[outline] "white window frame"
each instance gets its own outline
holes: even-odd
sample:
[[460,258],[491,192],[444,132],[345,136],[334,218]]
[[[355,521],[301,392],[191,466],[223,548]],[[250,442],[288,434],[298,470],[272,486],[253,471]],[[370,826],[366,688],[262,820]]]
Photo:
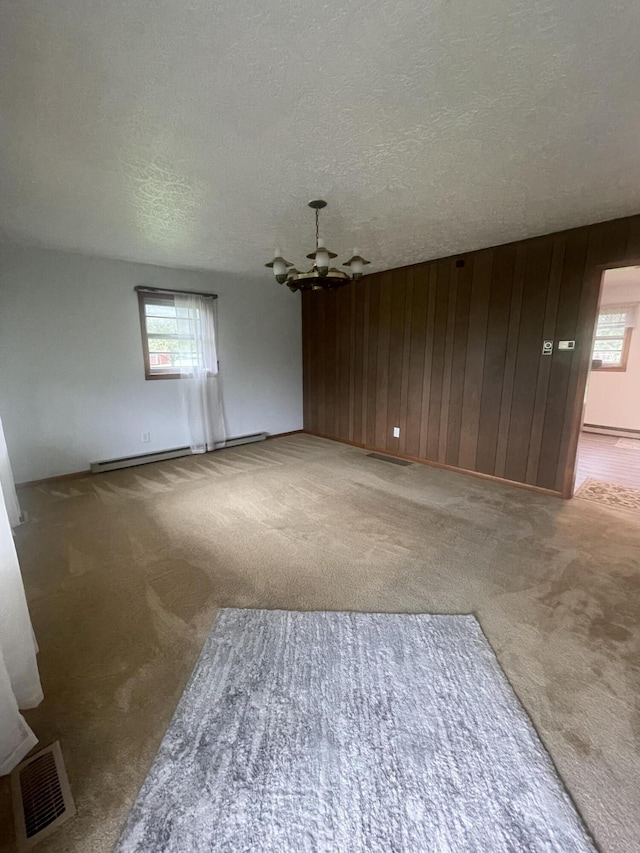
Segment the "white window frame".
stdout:
[[[638,309],[637,303],[626,303],[628,304],[601,305],[599,309],[592,352],[592,370],[606,372],[626,372],[633,328],[635,328]],[[595,364],[595,354],[598,349],[598,341],[620,341],[619,359],[615,362],[603,362],[599,365]],[[614,314],[625,314],[624,324],[625,328],[623,334],[607,335],[597,335],[598,328],[601,324],[602,318]]]

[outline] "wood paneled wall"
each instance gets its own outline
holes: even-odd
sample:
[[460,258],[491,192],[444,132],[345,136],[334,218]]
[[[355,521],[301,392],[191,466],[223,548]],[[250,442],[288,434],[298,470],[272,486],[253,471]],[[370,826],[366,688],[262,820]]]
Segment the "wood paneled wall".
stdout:
[[[640,262],[640,216],[635,216],[371,275],[334,293],[312,292],[303,294],[304,425],[307,431],[368,447],[534,486],[569,496],[570,492],[602,272],[604,268]],[[543,339],[576,339],[576,350],[541,355]],[[400,426],[400,438],[393,438],[393,426]]]

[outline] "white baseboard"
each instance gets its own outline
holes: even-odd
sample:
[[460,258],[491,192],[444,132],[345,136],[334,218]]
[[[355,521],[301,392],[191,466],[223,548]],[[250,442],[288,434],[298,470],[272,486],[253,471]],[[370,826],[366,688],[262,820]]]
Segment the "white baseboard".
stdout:
[[584,423],[582,429],[584,432],[621,437],[636,439],[640,439],[640,430],[628,429],[604,425],[597,425]]
[[[182,447],[168,450],[133,456],[95,462],[90,463],[90,473],[98,473],[146,464],[153,462],[163,461],[191,455],[190,447]],[[215,449],[221,449],[265,440],[267,436],[266,432],[252,434],[230,438]]]

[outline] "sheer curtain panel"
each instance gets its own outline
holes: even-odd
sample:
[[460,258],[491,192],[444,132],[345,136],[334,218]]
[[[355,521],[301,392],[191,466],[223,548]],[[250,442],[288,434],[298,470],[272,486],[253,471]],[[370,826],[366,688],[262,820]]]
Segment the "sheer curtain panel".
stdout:
[[0,423],[0,469],[2,473],[2,487],[0,491],[0,776],[9,773],[38,741],[18,710],[36,707],[43,698],[36,662],[36,648],[9,517],[9,511],[16,515],[17,502],[12,481],[6,481],[6,472],[10,470],[3,433]]
[[20,523],[21,515],[12,472],[2,425],[2,421],[0,418],[0,490],[3,494],[5,503],[11,526],[14,527]]
[[216,341],[216,303],[214,299],[191,294],[176,294],[175,300],[180,351],[180,367],[183,404],[188,426],[192,453],[203,453],[221,446],[226,438],[219,377]]

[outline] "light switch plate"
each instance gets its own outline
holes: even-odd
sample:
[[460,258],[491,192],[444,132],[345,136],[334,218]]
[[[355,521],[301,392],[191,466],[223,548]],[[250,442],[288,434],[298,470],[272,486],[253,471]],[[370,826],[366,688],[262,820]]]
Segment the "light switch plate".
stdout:
[[553,340],[544,340],[542,347],[542,355],[552,355],[553,349]]
[[398,427],[394,427],[393,430],[393,437],[395,438],[399,438],[400,436],[400,428]]
[[558,344],[559,350],[571,350],[575,349],[575,340],[561,340]]

